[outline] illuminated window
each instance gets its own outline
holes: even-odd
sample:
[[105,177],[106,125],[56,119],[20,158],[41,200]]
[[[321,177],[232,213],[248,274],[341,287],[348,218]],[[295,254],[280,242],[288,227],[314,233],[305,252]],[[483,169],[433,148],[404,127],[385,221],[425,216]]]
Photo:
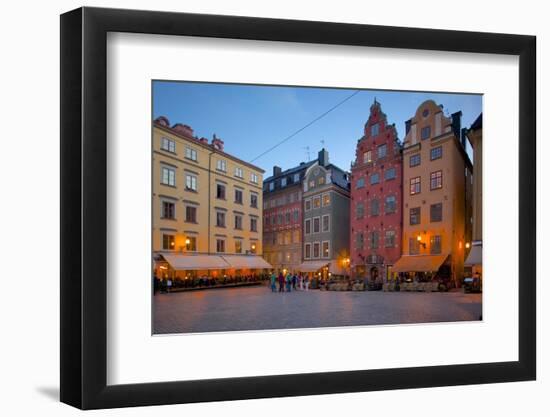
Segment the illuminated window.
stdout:
[[318,209],[316,208],[320,208],[321,204],[321,198],[319,197],[314,197],[313,200],[313,208]]
[[311,210],[311,199],[306,199],[305,202],[305,211],[307,211]]
[[164,234],[163,235],[163,249],[166,250],[173,250],[175,247],[175,239],[174,235]]
[[331,205],[330,204],[330,194],[324,194],[323,197],[323,207]]
[[197,239],[198,238],[189,236],[189,237],[186,238],[186,250],[189,251],[196,251],[197,249]]
[[327,258],[329,257],[329,242],[327,241],[323,241],[322,244],[322,257]]
[[368,163],[372,162],[372,150],[371,152],[370,150],[363,153],[363,161],[364,163]]

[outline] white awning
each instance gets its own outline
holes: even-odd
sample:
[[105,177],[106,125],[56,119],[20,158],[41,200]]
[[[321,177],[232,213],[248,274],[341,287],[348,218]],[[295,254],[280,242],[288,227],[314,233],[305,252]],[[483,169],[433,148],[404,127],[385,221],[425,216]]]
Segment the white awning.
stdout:
[[174,270],[207,270],[228,269],[232,267],[224,260],[222,256],[212,255],[203,255],[181,254],[164,254],[163,252],[162,256],[170,265]]
[[472,247],[468,256],[465,262],[465,266],[481,265],[482,263],[482,246],[472,246]]
[[297,267],[297,270],[303,272],[313,272],[317,271],[326,266],[331,262],[325,260],[325,261],[320,260],[322,261],[306,261],[301,264]]
[[272,269],[273,267],[260,256],[256,255],[225,255],[221,257],[229,264],[231,268],[240,269]]

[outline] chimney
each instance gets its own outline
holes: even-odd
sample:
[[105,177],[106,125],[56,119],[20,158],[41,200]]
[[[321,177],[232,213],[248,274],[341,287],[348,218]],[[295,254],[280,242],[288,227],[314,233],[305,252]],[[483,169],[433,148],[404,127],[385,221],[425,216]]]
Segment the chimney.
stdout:
[[461,119],[462,113],[463,112],[460,111],[456,112],[451,115],[452,121],[452,129],[455,135],[458,139],[461,139]]
[[405,135],[407,135],[409,133],[411,126],[411,119],[410,119],[406,121],[405,120],[405,125],[406,131]]
[[277,176],[281,174],[282,172],[282,171],[281,167],[277,166],[273,166],[273,176]]
[[213,148],[217,150],[222,151],[224,150],[224,141],[217,137],[216,138],[216,134],[214,134],[213,137],[211,144]]
[[203,137],[202,136],[199,140],[200,143],[204,144],[208,144],[208,139]]
[[173,124],[172,129],[181,134],[190,138],[193,138],[193,130],[190,126],[179,123],[178,123],[174,125]]
[[168,119],[164,116],[160,116],[154,120],[154,123],[165,127],[169,127],[170,124]]
[[323,148],[318,154],[318,162],[320,166],[327,166],[329,163],[329,158],[328,151],[327,151]]

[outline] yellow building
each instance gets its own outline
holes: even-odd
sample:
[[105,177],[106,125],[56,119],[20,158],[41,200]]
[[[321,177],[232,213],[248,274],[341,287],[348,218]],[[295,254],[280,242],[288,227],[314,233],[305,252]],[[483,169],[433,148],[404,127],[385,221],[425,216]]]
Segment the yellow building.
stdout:
[[466,134],[472,146],[474,163],[473,170],[473,228],[472,247],[466,261],[465,265],[471,267],[473,274],[477,274],[482,275],[482,183],[482,113],[478,117],[467,131]]
[[153,254],[155,262],[155,276],[162,278],[168,277],[184,279],[194,277],[244,276],[258,273],[271,266],[262,259],[262,180],[263,170],[224,152],[224,142],[215,136],[210,143],[207,139],[195,137],[190,126],[179,124],[171,125],[166,117],[158,117],[153,123],[152,176],[153,185],[152,206],[152,228]]
[[418,280],[430,280],[436,278],[445,280],[457,286],[461,285],[464,267],[464,261],[471,243],[471,216],[472,163],[466,153],[460,127],[461,112],[453,113],[450,118],[445,116],[441,107],[431,100],[427,100],[419,106],[413,118],[406,122],[406,134],[403,153],[403,255],[393,267],[393,271],[405,273]]

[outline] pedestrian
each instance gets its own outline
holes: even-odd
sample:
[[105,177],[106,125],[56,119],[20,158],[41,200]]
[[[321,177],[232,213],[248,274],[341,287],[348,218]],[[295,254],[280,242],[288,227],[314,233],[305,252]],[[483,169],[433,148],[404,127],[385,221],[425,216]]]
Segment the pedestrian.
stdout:
[[298,277],[299,289],[302,291],[304,289],[303,284],[303,278],[301,274],[299,274]]
[[308,291],[309,289],[309,285],[310,283],[309,278],[307,275],[304,277],[305,283],[305,291]]
[[279,292],[284,292],[284,277],[282,273],[279,273],[278,279],[279,287]]
[[286,290],[287,292],[291,292],[291,287],[292,277],[290,273],[288,273],[286,277]]
[[273,271],[270,278],[271,290],[272,292],[276,292],[276,282],[277,278],[275,272]]
[[170,292],[172,285],[172,280],[169,278],[168,277],[167,284],[167,292]]
[[296,274],[293,274],[292,277],[292,286],[293,290],[296,290],[297,277]]

